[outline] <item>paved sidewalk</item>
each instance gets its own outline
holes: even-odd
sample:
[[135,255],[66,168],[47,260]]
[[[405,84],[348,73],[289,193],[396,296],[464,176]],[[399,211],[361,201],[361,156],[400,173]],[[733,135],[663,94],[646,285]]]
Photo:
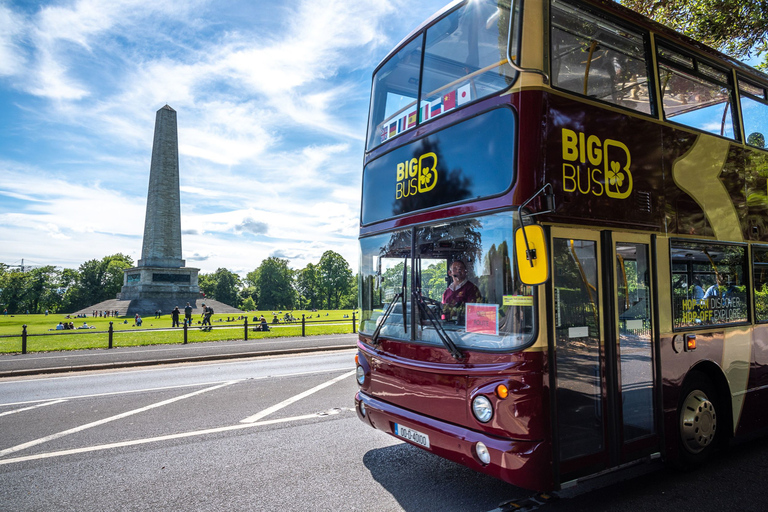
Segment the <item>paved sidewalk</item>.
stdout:
[[0,355],[0,378],[41,374],[105,369],[214,360],[244,358],[250,357],[352,349],[356,346],[357,334],[276,338],[192,343],[186,344],[171,344],[116,348]]

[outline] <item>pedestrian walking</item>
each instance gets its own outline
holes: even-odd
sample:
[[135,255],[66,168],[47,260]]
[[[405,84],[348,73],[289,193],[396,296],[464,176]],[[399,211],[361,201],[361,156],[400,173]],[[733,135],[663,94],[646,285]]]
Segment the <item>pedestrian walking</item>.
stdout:
[[187,325],[191,325],[192,323],[192,313],[193,309],[188,301],[184,309],[185,317],[185,324]]
[[172,312],[171,314],[172,318],[172,327],[180,327],[179,316],[180,318],[180,311],[178,306],[176,306]]
[[203,319],[202,326],[211,326],[210,320],[212,313],[213,310],[203,304]]

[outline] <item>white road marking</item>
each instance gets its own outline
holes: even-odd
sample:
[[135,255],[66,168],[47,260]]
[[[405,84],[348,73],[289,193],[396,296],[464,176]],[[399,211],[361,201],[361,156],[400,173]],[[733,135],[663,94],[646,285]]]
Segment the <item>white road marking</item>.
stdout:
[[13,453],[53,440],[94,427],[162,406],[166,405],[210,391],[234,384],[241,381],[230,381],[218,385],[200,390],[184,395],[163,401],[130,411],[70,429],[25,443],[2,450],[0,450],[0,457]]
[[60,399],[59,400],[49,401],[45,401],[45,403],[41,403],[33,406],[0,413],[0,417],[8,415],[26,411],[50,405],[53,405],[66,402],[68,400]]
[[[302,355],[292,354],[281,354],[265,356],[254,353],[253,357],[245,358],[237,360],[215,360],[193,363],[177,363],[173,365],[165,365],[148,368],[144,367],[98,370],[87,371],[73,375],[69,375],[53,377],[49,376],[38,376],[34,378],[12,378],[0,380],[0,386],[9,385],[14,385],[19,383],[55,380],[62,380],[86,378],[93,377],[95,373],[114,375],[127,374],[134,375],[138,373],[151,372],[166,372],[170,370],[174,370],[180,365],[187,365],[191,364],[198,365],[216,366],[241,365],[246,361],[253,359],[258,359],[264,361],[303,357]],[[357,353],[357,348],[348,348],[350,349],[334,351],[333,356],[343,355],[346,353]],[[336,369],[331,370],[314,371],[306,373],[318,373],[322,372],[335,371]],[[286,374],[289,376],[294,374]]]
[[[199,387],[207,385],[219,384],[231,382],[232,381],[217,381],[213,382],[187,384],[172,386],[138,389],[82,395],[63,397],[56,400],[66,401],[87,398],[91,398],[102,397],[125,394],[129,394],[147,392],[163,391],[186,388],[193,387]],[[23,405],[30,403],[48,402],[54,399],[47,399],[43,400],[37,400],[0,404],[0,407]]]
[[350,376],[354,375],[357,371],[351,371],[333,379],[283,401],[256,414],[241,420],[241,423],[253,423],[297,401],[325,388]]
[[328,413],[324,412],[285,418],[264,421],[245,424],[241,424],[163,436],[86,447],[12,458],[0,460],[0,466],[20,462],[43,459],[68,455],[91,452],[158,442],[217,433],[274,424],[291,422],[321,417],[328,417]]
[[[206,385],[217,384],[231,381],[216,381],[200,383],[186,384],[173,386],[137,389],[93,394],[72,396],[57,398],[59,400],[74,400],[84,398],[91,398],[146,392],[151,392],[202,386]],[[348,368],[331,368],[333,369],[316,370],[274,375],[266,375],[255,377],[251,377],[247,380],[256,380],[273,379],[277,377],[289,377],[330,373],[346,370]],[[24,405],[32,403],[49,402],[54,398],[16,402],[0,404],[1,407]]]

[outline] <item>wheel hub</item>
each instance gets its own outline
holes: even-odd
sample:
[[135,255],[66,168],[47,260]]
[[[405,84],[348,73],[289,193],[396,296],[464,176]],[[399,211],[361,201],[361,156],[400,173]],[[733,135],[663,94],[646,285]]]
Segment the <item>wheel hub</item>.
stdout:
[[695,454],[700,452],[712,443],[715,437],[717,425],[717,418],[714,406],[705,393],[700,390],[693,390],[686,398],[683,404],[680,421],[681,421],[681,433],[683,444],[688,451]]

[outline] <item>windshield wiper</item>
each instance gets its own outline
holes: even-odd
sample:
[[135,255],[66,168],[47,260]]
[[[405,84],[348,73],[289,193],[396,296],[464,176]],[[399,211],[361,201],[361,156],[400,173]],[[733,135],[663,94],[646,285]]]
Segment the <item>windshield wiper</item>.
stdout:
[[376,328],[372,336],[372,340],[375,346],[378,344],[378,338],[383,327],[394,308],[398,300],[404,295],[402,291],[398,292],[388,306]]
[[429,305],[440,305],[436,301],[422,296],[420,291],[413,291],[413,300],[417,303],[422,316],[428,320],[437,333],[441,341],[446,347],[454,358],[460,361],[464,359],[464,355],[461,351],[451,339],[440,322],[430,308]]

